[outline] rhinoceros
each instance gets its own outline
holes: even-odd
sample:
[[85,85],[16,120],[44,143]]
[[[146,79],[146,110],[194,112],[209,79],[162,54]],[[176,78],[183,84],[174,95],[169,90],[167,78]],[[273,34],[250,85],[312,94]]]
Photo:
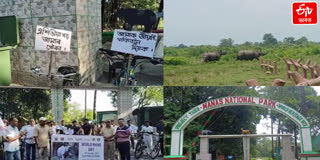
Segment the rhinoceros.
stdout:
[[241,50],[237,55],[237,60],[250,60],[257,59],[261,56],[265,55],[266,54],[260,51],[250,50]]
[[203,55],[203,60],[204,62],[217,61],[220,59],[221,55],[223,55],[227,53],[225,52],[220,51],[216,52],[212,52],[206,53]]

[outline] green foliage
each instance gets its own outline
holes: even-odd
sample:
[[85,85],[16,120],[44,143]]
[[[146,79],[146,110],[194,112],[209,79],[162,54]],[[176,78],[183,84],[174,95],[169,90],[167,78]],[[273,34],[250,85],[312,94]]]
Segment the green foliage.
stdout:
[[37,119],[47,114],[51,108],[50,99],[50,90],[36,89],[32,89],[10,88],[3,88],[1,89],[0,90],[0,110],[3,114],[3,118],[17,117],[20,120],[28,120],[32,118]]
[[219,47],[232,47],[234,42],[235,41],[230,38],[226,38],[228,39],[221,39],[220,42]]
[[[133,98],[134,102],[133,106],[138,108],[150,105],[164,105],[162,104],[163,100],[163,87],[159,87],[151,86],[149,87],[137,87],[133,88]],[[116,107],[118,106],[117,101],[118,100],[117,93],[116,91],[112,91],[107,95],[112,99],[112,103],[114,107]]]
[[278,42],[276,38],[270,33],[266,33],[265,35],[264,33],[263,40],[263,44],[266,45],[270,45],[268,46],[272,45],[276,45]]
[[104,22],[107,26],[106,27],[110,30],[117,28],[119,28],[121,23],[113,16],[117,9],[122,8],[129,8],[146,9],[153,10],[151,11],[157,12],[159,7],[159,1],[157,0],[114,0],[110,0],[106,1],[101,1],[104,2]]
[[168,57],[166,56],[164,60],[164,64],[169,65],[180,65],[187,64],[187,59],[183,57]]

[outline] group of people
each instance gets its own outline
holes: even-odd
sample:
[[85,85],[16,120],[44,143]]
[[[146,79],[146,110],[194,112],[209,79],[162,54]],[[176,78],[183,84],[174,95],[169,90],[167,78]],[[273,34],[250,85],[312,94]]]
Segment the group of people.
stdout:
[[[97,125],[88,124],[90,120],[86,119],[82,122],[72,121],[72,125],[65,125],[63,119],[60,123],[60,125],[56,125],[56,122],[48,121],[44,117],[40,117],[37,125],[34,119],[30,119],[28,125],[23,126],[19,131],[18,126],[18,118],[10,118],[8,123],[5,119],[2,131],[6,131],[0,134],[0,141],[3,146],[5,160],[23,160],[22,156],[26,156],[25,160],[35,160],[36,158],[42,160],[48,160],[50,157],[50,137],[55,134],[78,135],[89,135],[104,136],[104,160],[117,160],[118,156],[122,160],[130,160],[130,148],[134,149],[135,142],[134,140],[134,136],[138,131],[138,127],[132,125],[130,120],[128,120],[126,125],[123,118],[118,119],[118,125],[114,124],[114,120],[109,120]],[[152,151],[152,135],[156,134],[158,135],[163,134],[163,118],[161,118],[160,123],[153,127],[151,126],[149,121],[146,121],[144,125],[141,126],[140,132],[143,133],[143,137],[149,153]],[[161,152],[163,154],[163,139],[161,139]],[[25,153],[21,153],[22,148]],[[1,156],[0,159],[4,159]]]
[[[127,121],[127,125],[125,125],[125,121],[121,118],[122,119],[118,119],[118,126],[114,125],[111,121],[105,121],[105,127],[101,127],[100,133],[104,138],[105,141],[104,146],[105,153],[104,158],[106,160],[117,160],[118,158],[116,151],[117,149],[119,152],[121,160],[130,160],[131,155],[130,154],[130,148],[134,149],[135,147],[134,135],[138,132],[138,127],[132,125],[130,120]],[[143,139],[146,145],[149,154],[151,153],[153,146],[153,134],[158,136],[163,135],[164,123],[163,118],[161,118],[160,123],[155,126],[151,126],[149,121],[145,121],[145,124],[141,126],[141,130],[139,132],[143,134]],[[161,144],[161,152],[163,155],[163,137],[159,141]]]

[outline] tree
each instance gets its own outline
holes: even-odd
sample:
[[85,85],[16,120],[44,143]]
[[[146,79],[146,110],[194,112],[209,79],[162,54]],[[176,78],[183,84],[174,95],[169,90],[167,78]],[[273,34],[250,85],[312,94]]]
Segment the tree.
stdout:
[[276,45],[278,42],[276,38],[270,33],[266,33],[265,35],[264,33],[263,40],[263,44],[266,45]]
[[308,43],[308,39],[304,36],[296,40],[296,44],[300,44],[299,45]]
[[151,11],[157,12],[160,6],[160,2],[159,4],[158,0],[140,0],[136,1],[132,0],[110,0],[106,1],[103,1],[103,5],[104,7],[103,11],[104,11],[102,18],[103,16],[103,26],[107,25],[106,27],[110,29],[114,29],[119,27],[120,26],[117,21],[117,19],[114,15],[115,12],[120,8],[129,8],[146,9],[153,10]]
[[[163,87],[157,87],[151,86],[153,87],[137,87],[133,88],[133,102],[134,100],[133,106],[140,108],[145,106],[152,105],[164,105],[162,104],[163,100]],[[118,106],[117,101],[118,99],[117,95],[117,91],[112,91],[107,95],[111,98],[113,106],[116,107]]]
[[290,44],[294,44],[295,42],[295,38],[293,37],[286,37],[283,39],[283,43]]
[[243,45],[248,46],[252,45],[254,43],[247,41],[243,43]]
[[234,42],[231,38],[226,38],[228,39],[221,39],[220,42],[219,47],[232,47]]
[[185,45],[181,43],[181,44],[178,45],[177,48],[185,48],[189,47]]
[[[311,130],[313,135],[317,135],[319,132],[319,124],[320,118],[315,116],[314,113],[320,110],[320,99],[319,101],[320,96],[317,96],[317,92],[311,87],[305,87],[301,86],[301,87],[292,86],[290,87],[266,87],[260,90],[262,96],[272,99],[276,100],[289,106],[297,110],[310,121],[311,125]],[[278,122],[278,126],[280,123],[281,125],[278,130],[278,134],[280,132],[293,133],[295,140],[296,157],[298,152],[297,141],[297,137],[298,129],[297,125],[287,118],[283,116],[279,113],[271,112],[271,118],[274,122]]]

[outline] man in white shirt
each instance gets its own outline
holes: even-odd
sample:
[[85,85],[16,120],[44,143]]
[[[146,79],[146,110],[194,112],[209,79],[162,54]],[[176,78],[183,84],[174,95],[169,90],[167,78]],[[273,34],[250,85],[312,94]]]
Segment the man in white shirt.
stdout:
[[135,145],[134,141],[134,137],[133,137],[135,133],[136,135],[138,128],[139,127],[134,126],[136,125],[131,124],[131,120],[127,120],[127,126],[128,126],[131,133],[130,139],[131,143],[132,150],[133,148],[134,150],[134,145]]
[[150,122],[149,121],[145,121],[145,126],[144,124],[141,130],[142,133],[143,131],[143,139],[144,141],[147,146],[148,152],[148,154],[151,154],[152,148],[152,142],[153,128],[154,127],[150,126]]
[[5,158],[7,160],[21,160],[20,153],[20,146],[19,139],[24,135],[21,133],[19,133],[19,131],[17,127],[18,121],[18,119],[14,118],[10,118],[9,122],[10,124],[7,128],[5,136],[6,136],[6,142],[4,142]]
[[55,134],[57,134],[57,128],[56,121],[55,123],[53,120],[52,125],[50,128],[50,134],[51,136]]
[[29,125],[25,126],[21,129],[21,132],[24,132],[26,136],[25,138],[26,146],[26,160],[30,160],[30,156],[31,152],[32,154],[31,160],[35,160],[36,156],[36,146],[34,136],[35,121],[36,120],[32,119],[29,121]]

